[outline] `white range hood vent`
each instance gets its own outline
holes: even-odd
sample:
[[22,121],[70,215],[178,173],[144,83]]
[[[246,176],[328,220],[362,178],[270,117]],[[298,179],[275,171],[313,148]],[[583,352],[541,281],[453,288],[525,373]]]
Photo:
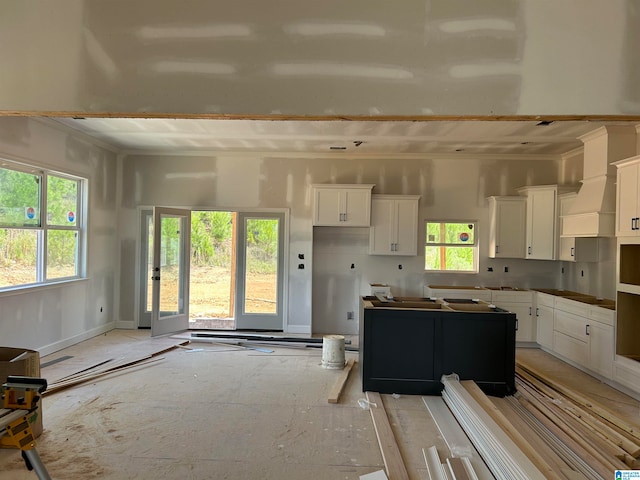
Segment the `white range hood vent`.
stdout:
[[616,168],[610,163],[636,155],[636,147],[637,143],[635,126],[605,126],[580,137],[584,145],[584,164],[582,185],[568,214],[562,217],[562,237],[615,237],[616,191]]

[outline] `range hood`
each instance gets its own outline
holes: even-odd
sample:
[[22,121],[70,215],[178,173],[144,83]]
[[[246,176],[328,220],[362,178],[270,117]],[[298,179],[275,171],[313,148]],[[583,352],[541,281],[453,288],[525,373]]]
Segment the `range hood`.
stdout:
[[584,143],[584,161],[582,185],[567,215],[562,217],[562,237],[615,237],[616,193],[616,169],[612,162],[636,155],[636,147],[637,143],[635,126],[624,126],[604,126],[579,138]]

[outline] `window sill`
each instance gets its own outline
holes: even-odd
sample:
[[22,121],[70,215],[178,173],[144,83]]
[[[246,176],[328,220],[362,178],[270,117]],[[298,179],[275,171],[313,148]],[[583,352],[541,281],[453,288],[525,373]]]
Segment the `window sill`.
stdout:
[[88,281],[88,278],[83,278],[66,279],[59,281],[54,281],[46,283],[11,287],[6,287],[0,290],[0,298],[5,297],[22,294],[32,294],[36,292],[56,288],[60,288],[74,284]]

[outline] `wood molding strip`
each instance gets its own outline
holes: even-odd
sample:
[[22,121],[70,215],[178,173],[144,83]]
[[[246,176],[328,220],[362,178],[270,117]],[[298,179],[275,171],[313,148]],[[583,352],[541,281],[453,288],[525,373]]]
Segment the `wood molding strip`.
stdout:
[[527,456],[540,470],[547,479],[558,480],[562,480],[561,478],[546,461],[531,445],[509,421],[502,413],[480,389],[474,381],[462,381],[461,384],[489,415],[506,433],[511,439]]
[[542,480],[546,477],[537,467],[466,390],[454,376],[443,376],[442,381],[444,385],[443,398],[465,430],[494,475],[497,479],[512,480]]
[[328,402],[333,404],[337,403],[351,371],[353,367],[357,362],[352,358],[347,360],[346,365],[341,372],[339,376],[336,380],[328,396]]
[[370,411],[386,471],[389,480],[409,480],[408,474],[385,410],[381,395],[376,392],[366,392],[366,397],[370,407]]

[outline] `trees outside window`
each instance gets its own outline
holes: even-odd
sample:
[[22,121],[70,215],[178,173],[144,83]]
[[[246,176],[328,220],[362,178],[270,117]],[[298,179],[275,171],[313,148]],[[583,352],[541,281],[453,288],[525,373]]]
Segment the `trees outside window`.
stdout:
[[432,271],[463,272],[478,273],[476,222],[426,221],[425,270]]
[[0,168],[0,290],[23,286],[77,278],[83,273],[82,239],[85,221],[83,217],[82,202],[86,180],[65,174],[2,160]]

